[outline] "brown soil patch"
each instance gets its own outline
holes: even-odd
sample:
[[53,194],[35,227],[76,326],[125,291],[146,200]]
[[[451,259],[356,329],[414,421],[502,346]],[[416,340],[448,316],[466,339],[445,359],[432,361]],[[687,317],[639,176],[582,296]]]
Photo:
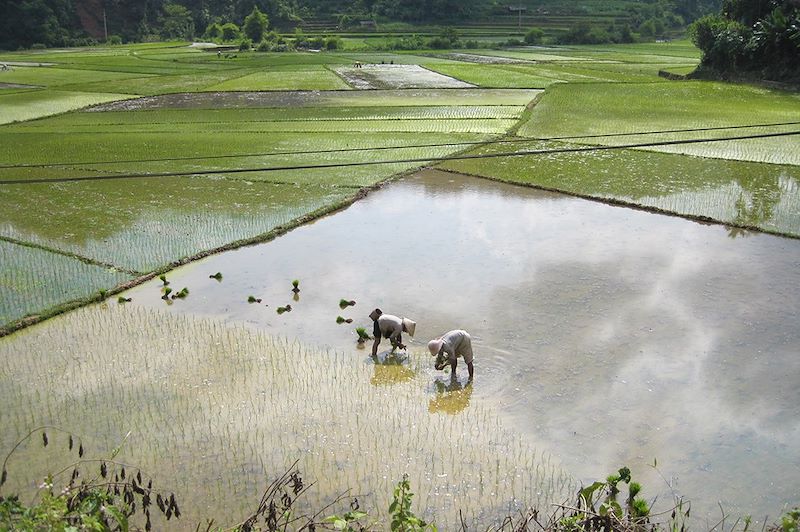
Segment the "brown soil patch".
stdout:
[[87,112],[152,110],[159,109],[194,109],[211,108],[215,109],[236,108],[291,107],[300,107],[311,104],[320,99],[321,91],[295,91],[279,92],[212,92],[171,94],[145,97],[103,104],[89,108]]

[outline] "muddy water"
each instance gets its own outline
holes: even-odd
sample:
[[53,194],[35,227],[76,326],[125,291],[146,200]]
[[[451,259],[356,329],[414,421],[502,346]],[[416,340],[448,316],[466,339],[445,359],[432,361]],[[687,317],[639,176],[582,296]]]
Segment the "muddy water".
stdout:
[[[452,328],[471,331],[476,355],[476,381],[467,395],[460,389],[467,377],[463,364],[457,369],[460,383],[448,390],[431,366],[418,375],[376,370],[373,384],[414,379],[432,395],[430,413],[460,415],[467,403],[496,411],[506,426],[543,451],[552,453],[577,480],[589,483],[627,464],[644,487],[644,495],[665,508],[676,494],[691,499],[694,517],[715,522],[719,516],[718,500],[730,515],[752,514],[756,522],[779,513],[783,504],[800,502],[800,386],[800,331],[800,241],[753,234],[449,174],[427,172],[386,187],[338,214],[317,221],[272,242],[216,256],[170,273],[174,290],[189,286],[190,297],[167,304],[161,299],[157,280],[129,292],[133,304],[213,317],[341,351],[368,366],[374,364],[367,351],[356,348],[354,326],[370,327],[369,312],[375,307],[417,320],[416,336],[408,345],[413,354],[423,354],[428,340]],[[291,280],[299,278],[301,293],[294,300]],[[355,307],[339,308],[341,298],[357,301]],[[288,303],[293,310],[279,315],[275,309]],[[339,315],[354,320],[352,324],[336,324]],[[261,304],[248,304],[248,295],[264,299]],[[221,283],[208,276],[218,271],[224,275]],[[384,341],[379,360],[387,356]]]

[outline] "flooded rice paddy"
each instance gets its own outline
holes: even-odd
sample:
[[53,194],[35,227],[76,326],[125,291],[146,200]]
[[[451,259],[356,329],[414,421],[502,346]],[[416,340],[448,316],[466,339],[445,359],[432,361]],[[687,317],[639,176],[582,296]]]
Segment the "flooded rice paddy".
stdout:
[[[676,494],[691,500],[694,518],[716,523],[719,501],[729,514],[776,518],[785,503],[798,502],[800,371],[800,244],[795,240],[735,230],[431,170],[387,186],[345,210],[298,229],[270,243],[213,256],[167,274],[173,289],[190,288],[186,300],[163,300],[159,279],[125,293],[133,302],[90,307],[1,339],[0,396],[7,406],[0,415],[5,449],[37,424],[59,424],[110,450],[132,429],[123,461],[138,464],[185,500],[184,523],[190,529],[204,516],[225,516],[234,521],[255,504],[263,486],[295,461],[316,487],[309,503],[329,500],[348,488],[356,489],[365,507],[386,508],[394,484],[408,471],[415,493],[415,508],[447,530],[457,523],[459,508],[483,527],[520,507],[561,502],[578,484],[601,479],[625,464],[663,510]],[[418,321],[406,357],[389,356],[385,340],[376,361],[356,345],[355,326],[370,327],[368,314],[375,307]],[[462,363],[455,378],[433,369],[426,341],[454,327],[471,331],[476,354],[476,380],[469,386]],[[40,452],[29,449],[19,463],[41,464]],[[340,299],[354,300],[357,305],[341,309]],[[299,279],[300,295],[291,293],[293,279]],[[338,324],[338,315],[354,322]],[[221,271],[221,282],[208,277]]]
[[419,65],[391,64],[360,64],[350,67],[335,67],[335,71],[350,85],[358,89],[393,89],[416,88],[446,88],[455,89],[474,88],[474,85],[438,73]]

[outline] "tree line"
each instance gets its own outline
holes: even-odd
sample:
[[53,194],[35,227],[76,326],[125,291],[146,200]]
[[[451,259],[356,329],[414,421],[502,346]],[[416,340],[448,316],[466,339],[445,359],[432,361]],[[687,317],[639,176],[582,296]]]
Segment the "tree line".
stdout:
[[[246,18],[256,9],[267,17],[270,28],[282,32],[291,31],[305,21],[318,19],[337,20],[341,28],[358,27],[362,20],[396,21],[414,24],[456,25],[467,22],[491,20],[496,15],[509,13],[508,6],[526,6],[530,12],[545,9],[567,14],[592,16],[586,9],[568,0],[138,0],[134,2],[127,0],[0,0],[0,49],[13,50],[22,48],[84,45],[111,39],[115,42],[136,42],[164,39],[193,39],[202,37],[212,25],[233,24],[241,28]],[[629,14],[630,27],[623,26],[593,30],[583,26],[574,28],[571,42],[615,41],[626,42],[632,30],[646,38],[657,37],[671,30],[681,29],[699,16],[719,8],[719,0],[614,0],[609,2]]]

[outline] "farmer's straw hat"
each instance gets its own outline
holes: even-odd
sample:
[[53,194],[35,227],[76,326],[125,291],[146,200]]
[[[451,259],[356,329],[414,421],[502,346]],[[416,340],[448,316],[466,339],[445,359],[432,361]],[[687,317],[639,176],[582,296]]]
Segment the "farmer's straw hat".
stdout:
[[374,321],[378,319],[382,313],[382,312],[379,308],[375,308],[369,315],[370,318]]
[[413,337],[414,335],[415,330],[416,322],[413,321],[407,318],[403,318],[402,321],[403,328],[407,331],[410,336]]

